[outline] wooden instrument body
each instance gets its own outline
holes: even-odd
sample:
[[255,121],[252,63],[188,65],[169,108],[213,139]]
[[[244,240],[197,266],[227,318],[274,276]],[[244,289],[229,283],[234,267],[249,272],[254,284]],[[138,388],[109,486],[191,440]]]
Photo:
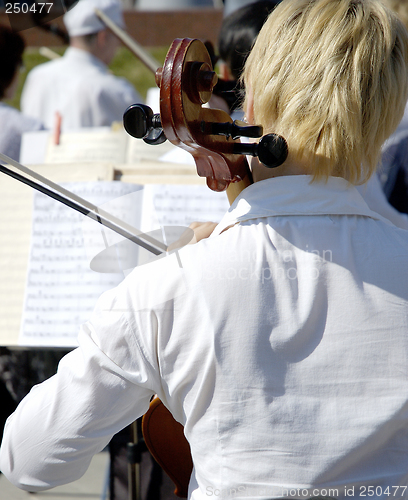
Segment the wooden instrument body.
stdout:
[[180,423],[176,422],[171,414],[157,396],[152,400],[148,412],[142,417],[142,431],[146,445],[155,459],[175,484],[175,494],[182,498],[187,498],[188,486],[193,466],[189,444],[184,435],[184,428]]

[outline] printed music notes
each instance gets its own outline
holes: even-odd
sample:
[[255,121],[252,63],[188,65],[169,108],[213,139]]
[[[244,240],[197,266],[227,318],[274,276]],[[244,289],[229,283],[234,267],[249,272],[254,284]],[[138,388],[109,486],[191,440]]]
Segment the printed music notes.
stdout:
[[[90,262],[105,249],[122,243],[124,238],[38,192],[34,194],[31,242],[25,294],[24,308],[18,344],[30,346],[75,347],[79,325],[88,319],[101,293],[119,284],[130,269],[112,266],[107,262],[104,269],[92,270]],[[149,232],[171,226],[187,226],[193,221],[219,221],[228,209],[229,205],[225,193],[217,193],[201,185],[167,185],[149,184],[145,186],[114,181],[100,182],[64,183],[66,188],[143,232]],[[135,246],[135,257],[132,261],[133,268],[146,262],[146,252]],[[113,255],[117,252],[107,252]]]
[[[90,270],[88,252],[96,249],[100,241],[108,240],[109,230],[94,222],[83,231],[85,216],[79,214],[50,198],[36,192],[34,196],[31,243],[25,295],[25,302],[19,340],[19,345],[54,346],[75,346],[79,325],[88,319],[100,294],[120,283],[124,274],[104,273],[97,273]],[[140,186],[111,181],[113,182],[92,182],[63,184],[68,189],[100,207],[108,201],[139,190]],[[140,207],[127,205],[117,216],[123,216],[126,211],[137,221],[140,217]]]

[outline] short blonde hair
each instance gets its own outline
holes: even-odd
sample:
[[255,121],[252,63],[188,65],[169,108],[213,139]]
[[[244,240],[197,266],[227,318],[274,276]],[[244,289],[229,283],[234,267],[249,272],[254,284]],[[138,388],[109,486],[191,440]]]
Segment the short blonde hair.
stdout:
[[375,171],[383,142],[394,131],[402,117],[408,94],[408,35],[404,26],[394,13],[377,0],[284,0],[270,15],[260,33],[247,61],[243,76],[245,84],[251,88],[254,101],[254,120],[264,127],[264,133],[274,132],[286,137],[292,158],[308,160],[313,169],[314,179],[326,178],[331,175],[343,177],[353,183],[365,182]]

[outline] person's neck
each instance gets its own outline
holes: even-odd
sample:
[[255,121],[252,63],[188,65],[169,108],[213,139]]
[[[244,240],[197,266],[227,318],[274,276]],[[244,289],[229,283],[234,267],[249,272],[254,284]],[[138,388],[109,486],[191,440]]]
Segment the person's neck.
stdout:
[[74,37],[73,37],[70,42],[70,47],[74,48],[75,49],[81,50],[91,55],[100,60],[101,60],[99,56],[98,55],[98,51],[96,46],[92,45],[92,46],[88,45],[85,43],[79,38],[78,39]]
[[290,154],[287,159],[281,166],[273,168],[269,168],[260,163],[256,157],[252,158],[251,165],[252,174],[254,182],[256,182],[267,179],[281,176],[298,175],[311,175],[312,173],[310,166],[306,162],[292,161]]

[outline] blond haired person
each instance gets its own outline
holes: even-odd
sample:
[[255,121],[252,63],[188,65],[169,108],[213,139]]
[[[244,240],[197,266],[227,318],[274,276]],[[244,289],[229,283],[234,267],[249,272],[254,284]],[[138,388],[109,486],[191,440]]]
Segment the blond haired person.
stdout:
[[[367,180],[375,170],[383,142],[394,131],[403,115],[404,105],[408,97],[405,30],[388,11],[376,2],[341,2],[328,0],[324,2],[287,2],[271,17],[249,57],[244,78],[251,90],[247,99],[248,115],[264,126],[264,131],[282,134],[288,142],[291,162],[296,162],[296,167],[318,179],[330,176],[342,177],[353,183],[361,183]],[[280,170],[287,171],[289,161]],[[349,16],[349,22],[343,22]],[[324,7],[325,15],[320,10]]]
[[[382,102],[370,101],[369,115],[365,116],[364,104],[372,97],[359,94],[364,91],[364,75],[371,75],[369,66],[372,61],[363,59],[371,42],[381,44],[380,40],[372,36],[375,29],[382,29],[381,22],[377,26],[370,26],[367,18],[364,36],[358,43],[359,50],[350,59],[350,64],[355,64],[354,72],[345,72],[343,65],[348,63],[341,56],[342,44],[347,43],[348,50],[360,36],[358,23],[351,24],[338,30],[338,21],[345,12],[334,2],[328,2],[328,9],[332,8],[333,18],[326,28],[328,38],[333,34],[333,39],[329,43],[314,30],[313,22],[319,22],[315,12],[311,11],[310,28],[305,25],[302,30],[310,30],[310,40],[315,36],[315,43],[308,49],[314,52],[316,59],[310,65],[310,59],[303,54],[303,37],[296,43],[291,42],[295,34],[279,47],[279,57],[274,58],[278,34],[269,38],[267,31],[263,32],[264,41],[269,45],[269,59],[260,57],[260,49],[252,54],[252,60],[257,60],[246,70],[254,75],[254,93],[258,96],[257,105],[262,113],[255,118],[261,122],[271,123],[272,117],[281,112],[286,102],[288,106],[279,118],[280,125],[276,124],[275,131],[281,132],[287,139],[294,134],[297,142],[290,148],[293,160],[296,150],[319,144],[318,150],[307,152],[305,158],[310,154],[316,166],[312,173],[316,177],[327,174],[340,176],[359,184],[357,188],[370,208],[400,228],[408,229],[408,216],[402,212],[408,212],[408,201],[405,185],[402,181],[399,189],[405,193],[404,200],[395,200],[396,194],[391,200],[400,213],[387,201],[390,191],[391,177],[386,184],[384,194],[378,176],[372,175],[373,167],[381,158],[379,148],[399,123],[397,134],[398,144],[393,140],[389,142],[382,158],[383,167],[380,172],[384,179],[386,174],[392,175],[390,165],[402,161],[405,165],[404,146],[407,141],[406,136],[399,129],[407,129],[406,120],[399,114],[384,114],[384,106],[396,107],[405,94],[393,86],[398,82],[389,79],[389,73],[378,74],[379,81],[373,81],[373,97],[380,87],[390,94]],[[396,12],[406,27],[408,0],[383,0],[384,4]],[[285,67],[280,68],[280,64],[293,65],[299,70],[290,72],[290,78],[286,79]],[[402,66],[396,68],[399,72],[399,79],[404,78]],[[277,101],[282,101],[281,107],[272,112]],[[377,54],[383,53],[383,46],[377,46]],[[280,12],[280,22],[284,21],[285,14]],[[269,82],[269,71],[276,72]],[[288,161],[285,165],[285,172],[289,172]],[[394,148],[399,148],[399,154],[394,153]],[[325,161],[328,156],[331,166]],[[336,60],[325,59],[335,56]],[[380,64],[380,57],[375,63]]]
[[189,486],[189,498],[301,499],[320,495],[340,498],[402,498],[408,492],[408,232],[397,228],[369,208],[352,183],[365,181],[374,171],[381,145],[401,118],[407,95],[408,36],[402,24],[377,0],[284,0],[269,18],[256,41],[245,71],[247,119],[263,125],[265,132],[277,131],[287,138],[290,154],[284,165],[270,171],[254,160],[252,166],[255,183],[244,190],[209,238],[158,261],[135,269],[118,288],[101,296],[92,319],[79,330],[79,348],[62,359],[57,375],[35,389],[20,405],[6,425],[0,456],[1,471],[18,487],[39,491],[76,479],[84,473],[93,454],[104,448],[113,434],[145,412],[155,392],[183,426],[191,448],[194,467]]

